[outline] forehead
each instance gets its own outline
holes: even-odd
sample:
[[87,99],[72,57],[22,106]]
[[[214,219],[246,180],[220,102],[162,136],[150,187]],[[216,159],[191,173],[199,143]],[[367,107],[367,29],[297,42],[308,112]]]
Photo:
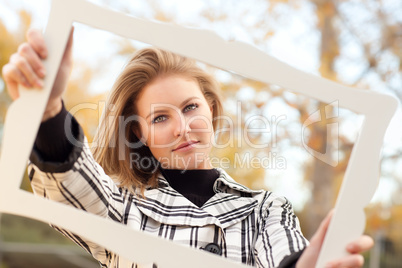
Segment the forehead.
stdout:
[[161,104],[165,103],[167,104],[176,105],[182,102],[182,100],[192,97],[204,98],[203,94],[196,80],[186,77],[175,75],[171,75],[167,76],[159,77],[154,81],[153,81],[144,88],[139,96],[137,101],[137,105],[139,109],[139,113],[141,113],[141,109],[145,109],[149,104]]

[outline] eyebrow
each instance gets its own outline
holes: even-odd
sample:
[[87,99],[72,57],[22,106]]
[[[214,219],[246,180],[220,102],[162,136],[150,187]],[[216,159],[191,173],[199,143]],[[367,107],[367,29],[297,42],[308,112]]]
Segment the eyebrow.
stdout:
[[[179,107],[181,107],[188,102],[193,99],[200,99],[197,97],[189,97],[180,104]],[[155,113],[161,113],[169,111],[167,110],[159,110],[155,111]],[[146,115],[146,119],[147,119],[154,113],[150,113],[147,117]]]

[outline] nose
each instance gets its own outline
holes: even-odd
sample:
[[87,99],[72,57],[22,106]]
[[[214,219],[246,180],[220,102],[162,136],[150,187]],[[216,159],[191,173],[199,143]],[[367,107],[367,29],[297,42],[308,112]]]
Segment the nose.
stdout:
[[189,125],[183,116],[179,116],[175,121],[174,132],[174,136],[177,137],[184,135],[190,132],[191,129]]

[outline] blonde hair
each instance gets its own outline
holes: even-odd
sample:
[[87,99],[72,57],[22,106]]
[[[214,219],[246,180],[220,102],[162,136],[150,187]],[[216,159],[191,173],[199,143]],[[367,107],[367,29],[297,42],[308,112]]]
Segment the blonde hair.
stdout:
[[[144,88],[158,77],[169,75],[179,75],[197,81],[204,96],[208,103],[213,109],[213,128],[217,129],[218,120],[222,114],[222,107],[218,84],[214,78],[199,67],[195,61],[170,52],[154,48],[146,48],[136,52],[115,82],[109,96],[94,140],[98,144],[92,148],[95,160],[101,165],[106,173],[113,178],[120,187],[124,187],[135,193],[143,195],[145,188],[158,188],[157,171],[159,162],[154,158],[148,147],[144,146],[132,130],[140,127],[137,120],[129,120],[138,115],[135,104]],[[151,165],[147,168],[136,165],[131,165],[130,155],[135,152],[141,159],[149,159]],[[123,121],[125,129],[121,129]]]

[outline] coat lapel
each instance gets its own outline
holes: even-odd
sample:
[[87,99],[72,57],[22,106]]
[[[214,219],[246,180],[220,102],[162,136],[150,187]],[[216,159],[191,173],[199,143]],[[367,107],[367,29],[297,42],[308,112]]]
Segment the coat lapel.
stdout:
[[152,189],[145,191],[145,199],[135,197],[133,201],[141,212],[156,221],[165,224],[180,226],[195,226],[200,227],[213,224],[222,228],[226,228],[246,218],[254,209],[259,202],[251,196],[262,191],[253,191],[237,183],[222,169],[218,169],[220,176],[215,183],[214,188],[216,194],[200,208],[195,205],[172,188],[162,176],[160,176],[160,187],[156,189]]
[[145,198],[135,198],[134,201],[140,211],[144,214],[158,222],[165,224],[181,226],[196,226],[200,227],[211,224],[217,224],[217,219],[205,211],[195,205],[179,193],[169,186],[166,186],[161,188],[149,190],[145,192]]

